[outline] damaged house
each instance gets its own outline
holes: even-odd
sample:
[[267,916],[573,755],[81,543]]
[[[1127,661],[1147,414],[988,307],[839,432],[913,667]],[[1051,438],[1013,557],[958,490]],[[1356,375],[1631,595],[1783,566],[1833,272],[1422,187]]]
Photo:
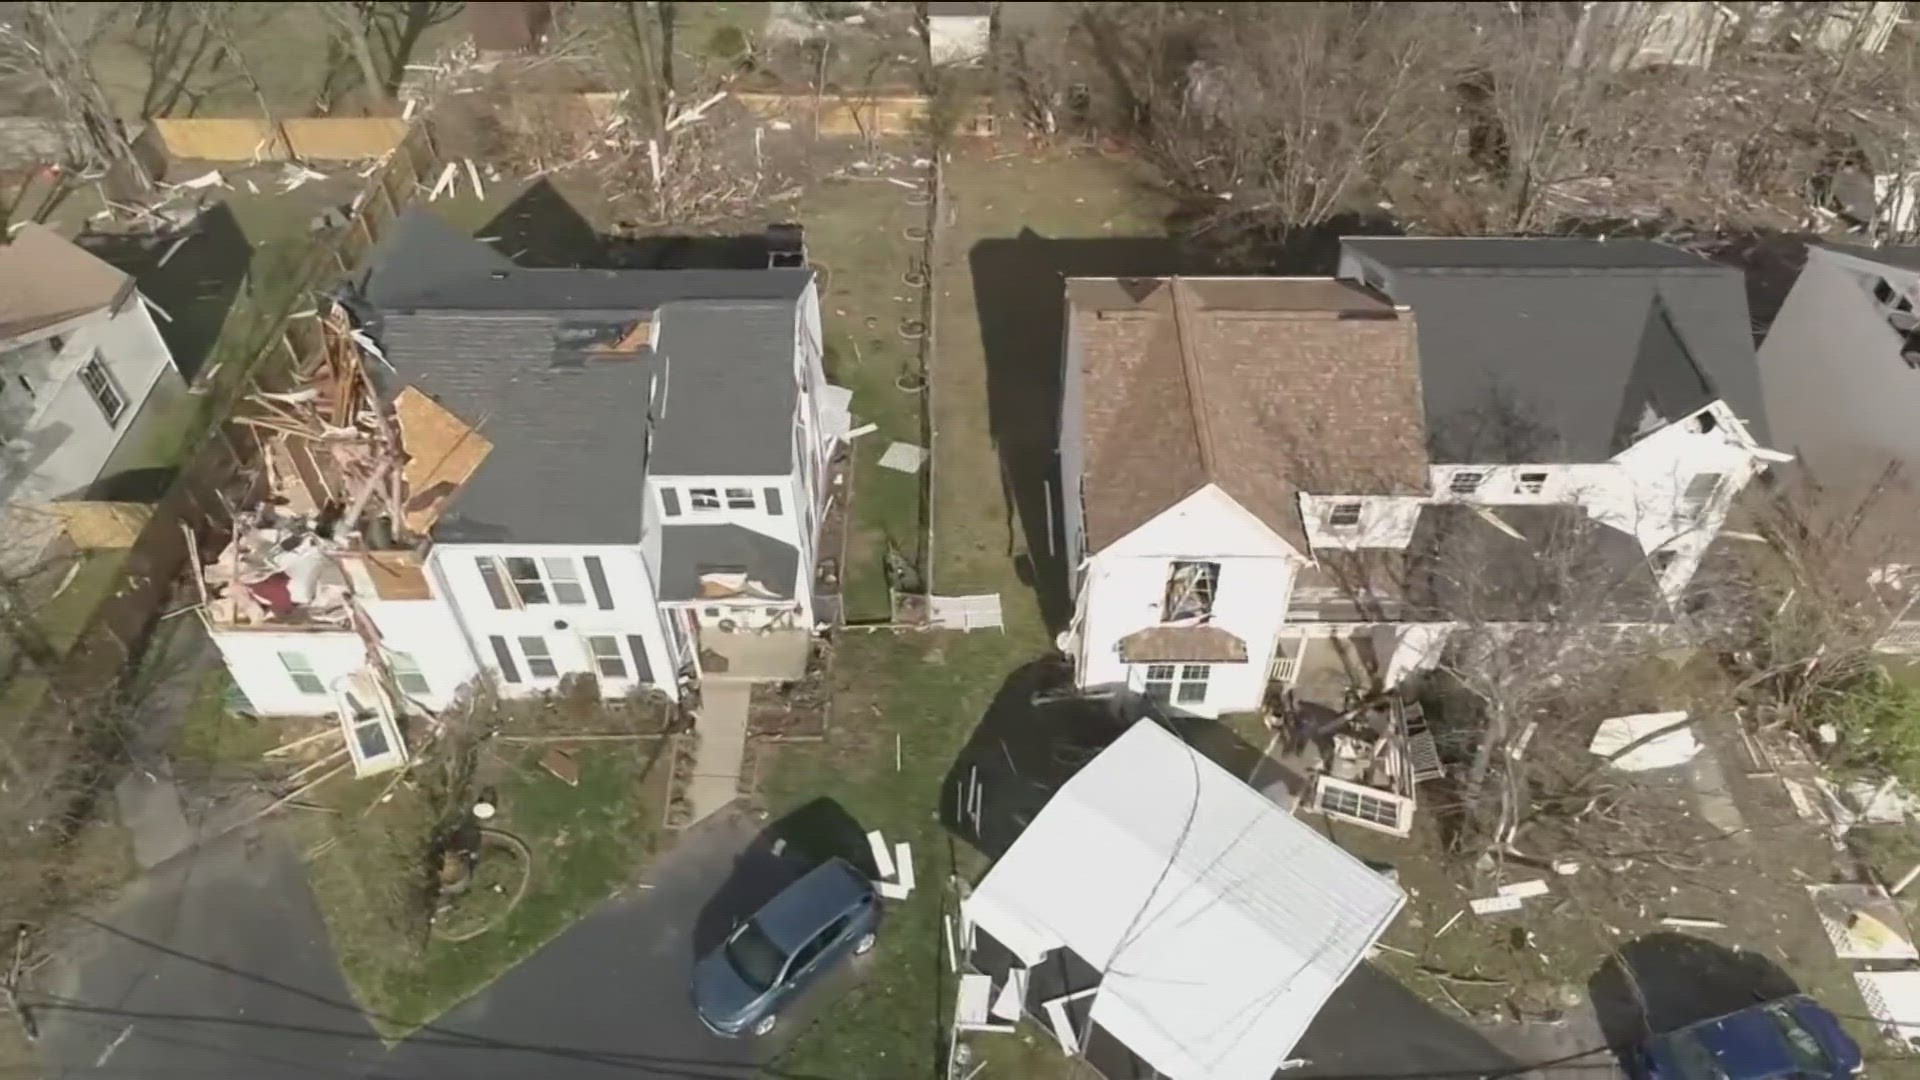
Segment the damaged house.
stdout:
[[[1065,543],[1075,594],[1074,622],[1061,640],[1083,688],[1124,687],[1196,716],[1261,708],[1271,681],[1286,682],[1315,642],[1366,634],[1391,684],[1430,656],[1459,621],[1526,622],[1567,608],[1566,581],[1607,580],[1598,620],[1631,625],[1664,621],[1683,595],[1736,494],[1765,463],[1787,458],[1766,448],[1741,274],[1666,245],[1643,241],[1352,238],[1344,241],[1337,278],[1079,279],[1068,281],[1061,453]],[[1555,574],[1540,564],[1549,547],[1567,556]]]
[[651,686],[670,696],[711,669],[753,679],[801,675],[817,618],[816,542],[831,490],[832,459],[846,437],[848,393],[825,382],[815,283],[809,270],[526,270],[420,210],[403,218],[375,251],[369,268],[329,314],[329,359],[301,391],[260,397],[286,415],[268,429],[269,499],[243,514],[230,547],[203,559],[209,624],[236,682],[260,713],[367,715],[369,677],[397,709],[435,710],[482,673],[509,695],[555,690],[566,677],[592,675],[607,698]]

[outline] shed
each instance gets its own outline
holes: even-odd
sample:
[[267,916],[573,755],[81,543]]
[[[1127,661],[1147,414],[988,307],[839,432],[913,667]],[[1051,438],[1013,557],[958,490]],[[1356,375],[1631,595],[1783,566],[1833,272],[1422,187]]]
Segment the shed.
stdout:
[[1030,966],[1063,948],[1103,971],[1090,1010],[1091,1022],[1172,1080],[1270,1080],[1331,995],[1360,962],[1406,901],[1401,889],[1151,720],[1142,719],[1062,786],[962,905],[967,919]]

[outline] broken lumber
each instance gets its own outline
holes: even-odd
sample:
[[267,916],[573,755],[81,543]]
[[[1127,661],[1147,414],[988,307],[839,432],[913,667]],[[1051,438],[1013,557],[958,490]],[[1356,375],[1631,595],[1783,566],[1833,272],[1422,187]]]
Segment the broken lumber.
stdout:
[[1668,915],[1660,918],[1661,925],[1683,928],[1706,929],[1723,929],[1727,926],[1723,921],[1707,918]]
[[319,731],[277,746],[264,752],[261,757],[268,758],[277,757],[304,746],[329,738],[341,737],[344,732],[337,726],[330,726]]

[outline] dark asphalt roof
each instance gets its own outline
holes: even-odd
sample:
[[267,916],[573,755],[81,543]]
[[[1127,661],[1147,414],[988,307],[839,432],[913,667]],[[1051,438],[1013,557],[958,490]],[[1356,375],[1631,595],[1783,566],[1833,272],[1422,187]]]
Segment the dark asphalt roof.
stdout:
[[742,572],[781,599],[793,599],[798,571],[798,551],[793,546],[734,524],[689,525],[669,524],[661,529],[659,601],[687,601],[700,599],[700,577],[703,573]]
[[[1623,531],[1595,522],[1578,506],[1440,504],[1423,507],[1407,552],[1406,601],[1424,616],[1466,620],[1664,621],[1666,609],[1655,576],[1637,540]],[[1521,535],[1517,538],[1488,520],[1488,513]]]
[[[790,471],[796,386],[792,371],[796,302],[812,278],[806,270],[634,270],[522,269],[425,209],[408,212],[376,247],[359,283],[368,323],[396,371],[375,370],[388,395],[413,384],[485,434],[494,448],[433,529],[435,539],[457,542],[613,543],[639,540],[645,478],[650,468],[680,475],[784,475]],[[557,345],[557,337],[613,329],[649,314],[658,321],[659,353],[644,350],[607,360]],[[649,393],[672,396],[655,428],[651,462],[647,444]],[[787,567],[788,595],[795,571]]]
[[1718,399],[1724,400],[1762,443],[1767,439],[1742,274],[1696,255],[1648,241],[1350,238],[1343,241],[1350,252],[1373,264],[1392,299],[1413,308],[1417,320],[1430,450],[1436,461],[1461,463],[1590,462],[1607,460],[1637,439],[1649,414],[1666,423]]
[[494,446],[475,473],[459,490],[432,531],[434,539],[451,542],[590,543],[636,542],[640,539],[646,458],[646,402],[657,361],[642,352],[613,360],[555,353],[554,334],[565,318],[538,313],[424,312],[387,315],[381,342],[398,375],[393,388],[413,384],[479,430]]
[[1920,246],[1885,246],[1881,247],[1833,242],[1824,242],[1816,246],[1858,258],[1908,270],[1920,272]]
[[784,889],[755,914],[754,919],[773,942],[789,953],[798,949],[866,892],[871,891],[871,885],[845,860],[835,859],[819,865]]
[[797,309],[792,302],[714,302],[668,304],[659,310],[659,351],[666,379],[650,464],[656,476],[785,476],[791,469],[798,381],[793,373]]

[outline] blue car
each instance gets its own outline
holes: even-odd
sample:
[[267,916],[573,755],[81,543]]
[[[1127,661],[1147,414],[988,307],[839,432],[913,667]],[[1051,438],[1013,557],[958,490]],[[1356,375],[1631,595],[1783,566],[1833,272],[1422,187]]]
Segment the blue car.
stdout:
[[811,870],[734,929],[723,944],[695,964],[692,991],[696,1012],[709,1030],[726,1037],[769,1034],[776,1025],[779,1006],[789,997],[850,956],[867,953],[875,944],[881,908],[872,883],[847,861],[835,859]]
[[1637,1049],[1636,1062],[1639,1080],[1844,1080],[1862,1071],[1863,1060],[1858,1044],[1844,1031],[1836,1015],[1802,994],[1757,1005],[1650,1038]]

